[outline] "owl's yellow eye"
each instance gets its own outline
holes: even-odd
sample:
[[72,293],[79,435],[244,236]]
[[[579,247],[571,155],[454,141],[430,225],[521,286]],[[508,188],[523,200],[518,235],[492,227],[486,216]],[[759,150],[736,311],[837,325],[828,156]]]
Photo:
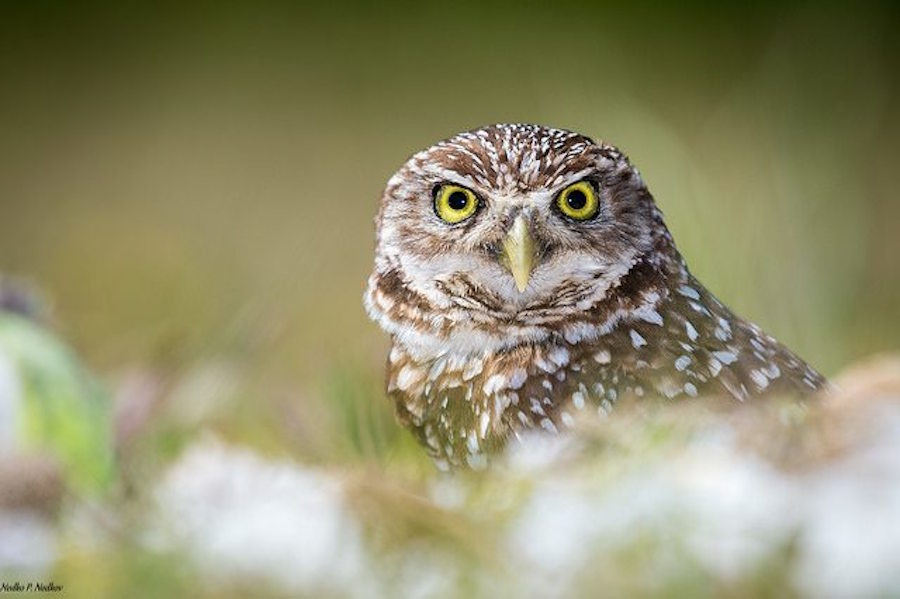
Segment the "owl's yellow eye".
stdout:
[[478,197],[471,191],[461,186],[446,184],[440,187],[435,196],[435,210],[438,216],[447,223],[454,224],[462,221],[473,215],[478,205]]
[[590,219],[597,214],[599,207],[599,202],[595,191],[592,185],[586,181],[580,181],[569,186],[562,191],[557,197],[557,206],[564,215],[575,220],[582,221]]

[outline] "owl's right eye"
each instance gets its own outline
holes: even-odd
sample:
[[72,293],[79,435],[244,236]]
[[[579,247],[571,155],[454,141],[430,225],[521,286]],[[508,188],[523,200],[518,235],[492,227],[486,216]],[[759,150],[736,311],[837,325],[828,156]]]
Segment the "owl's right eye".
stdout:
[[434,206],[436,214],[444,221],[451,224],[458,223],[472,216],[478,207],[478,197],[470,190],[460,186],[449,184],[444,184],[439,187],[435,193]]

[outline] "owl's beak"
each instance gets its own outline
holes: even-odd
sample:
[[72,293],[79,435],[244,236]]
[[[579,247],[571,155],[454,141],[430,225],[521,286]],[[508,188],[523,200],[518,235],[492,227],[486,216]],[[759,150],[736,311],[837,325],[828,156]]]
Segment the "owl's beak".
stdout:
[[502,244],[503,249],[501,257],[501,262],[510,272],[520,293],[526,289],[536,260],[535,244],[524,215],[518,214]]

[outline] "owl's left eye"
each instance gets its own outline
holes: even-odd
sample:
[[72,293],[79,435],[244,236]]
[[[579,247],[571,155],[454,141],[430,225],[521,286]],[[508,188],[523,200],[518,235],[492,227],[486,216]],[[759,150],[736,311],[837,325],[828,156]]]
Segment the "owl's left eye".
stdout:
[[472,216],[478,205],[478,197],[470,190],[460,186],[449,184],[445,184],[439,187],[435,195],[434,205],[436,214],[444,221],[451,224],[458,223]]
[[557,197],[556,203],[560,211],[566,216],[574,220],[581,221],[587,220],[595,216],[599,209],[599,203],[595,189],[588,181],[580,181],[565,188]]

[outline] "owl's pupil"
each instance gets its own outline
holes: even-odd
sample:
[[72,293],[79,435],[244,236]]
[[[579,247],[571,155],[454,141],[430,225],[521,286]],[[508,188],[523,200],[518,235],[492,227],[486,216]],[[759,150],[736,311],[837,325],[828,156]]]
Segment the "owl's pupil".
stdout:
[[579,210],[585,207],[587,203],[586,195],[582,191],[578,190],[573,190],[568,194],[566,198],[566,202],[571,209],[575,210]]
[[448,200],[448,204],[451,209],[456,210],[461,210],[467,207],[468,202],[468,198],[463,192],[459,191],[455,191],[450,194]]

